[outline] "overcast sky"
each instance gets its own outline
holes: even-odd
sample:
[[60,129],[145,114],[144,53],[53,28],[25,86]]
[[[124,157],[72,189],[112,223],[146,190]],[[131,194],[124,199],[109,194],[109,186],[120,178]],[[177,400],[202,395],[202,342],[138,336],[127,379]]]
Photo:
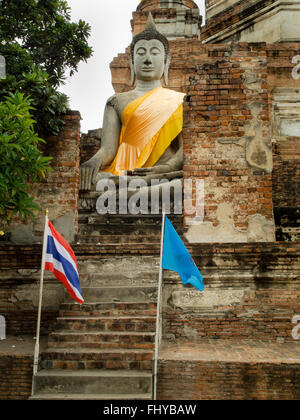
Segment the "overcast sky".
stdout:
[[[102,127],[103,113],[107,98],[114,93],[111,82],[111,76],[109,65],[113,59],[119,53],[124,53],[126,48],[131,42],[132,38],[130,21],[132,18],[132,12],[136,10],[140,0],[68,0],[68,3],[71,8],[73,22],[82,19],[89,23],[91,27],[91,35],[89,39],[89,43],[94,49],[93,57],[89,59],[87,63],[82,62],[79,66],[79,71],[73,77],[68,79],[65,85],[60,88],[60,91],[66,93],[69,97],[71,109],[80,111],[82,117],[81,126],[81,131],[85,133],[90,130]],[[204,0],[195,0],[200,9],[202,15],[204,15]]]

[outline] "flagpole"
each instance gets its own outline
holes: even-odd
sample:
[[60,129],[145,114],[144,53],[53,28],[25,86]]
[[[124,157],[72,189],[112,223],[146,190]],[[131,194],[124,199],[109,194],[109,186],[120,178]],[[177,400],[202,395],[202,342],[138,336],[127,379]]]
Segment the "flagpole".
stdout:
[[160,259],[159,276],[158,287],[157,306],[156,329],[155,342],[155,346],[154,369],[154,386],[153,399],[156,400],[157,390],[157,376],[158,354],[159,341],[160,325],[160,317],[161,299],[162,285],[163,273],[162,262],[163,254],[164,238],[165,218],[166,214],[167,213],[163,212],[162,219],[161,243],[160,254]]
[[47,240],[47,235],[48,213],[48,209],[46,209],[45,216],[45,223],[43,241],[42,256],[41,267],[40,288],[39,295],[38,314],[36,334],[36,339],[34,355],[33,374],[34,375],[36,375],[38,370],[39,351],[40,333],[41,315],[42,301],[43,287],[44,273],[45,259]]

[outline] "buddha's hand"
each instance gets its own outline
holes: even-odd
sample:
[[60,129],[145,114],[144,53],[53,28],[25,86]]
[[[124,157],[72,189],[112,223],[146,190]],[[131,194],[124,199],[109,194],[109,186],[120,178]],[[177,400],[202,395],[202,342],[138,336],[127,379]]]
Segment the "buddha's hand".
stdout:
[[102,163],[102,161],[101,157],[95,156],[94,156],[89,160],[80,166],[80,189],[83,190],[87,191],[91,190],[92,186],[92,185],[96,183],[98,173]]
[[167,164],[161,164],[163,165],[152,166],[154,167],[142,168],[136,168],[132,173],[132,175],[139,176],[144,176],[154,174],[162,174],[172,172],[172,168]]

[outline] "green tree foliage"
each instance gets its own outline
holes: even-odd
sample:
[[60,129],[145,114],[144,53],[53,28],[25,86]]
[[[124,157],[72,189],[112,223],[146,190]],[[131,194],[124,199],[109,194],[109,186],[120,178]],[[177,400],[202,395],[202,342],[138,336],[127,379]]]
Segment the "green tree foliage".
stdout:
[[31,103],[34,108],[33,115],[36,121],[36,129],[39,133],[57,135],[63,127],[63,121],[60,117],[68,110],[68,98],[57,90],[68,74],[72,76],[78,69],[78,64],[82,61],[86,61],[92,54],[92,50],[87,41],[90,33],[90,26],[80,19],[78,23],[71,22],[70,9],[66,1],[62,0],[0,0],[0,54],[6,58],[6,78],[0,80],[0,101],[10,93],[20,91],[31,98]]
[[46,172],[51,169],[49,165],[51,158],[43,156],[38,147],[39,142],[45,142],[36,133],[34,129],[35,120],[30,116],[33,109],[30,105],[30,100],[20,93],[11,94],[4,101],[0,102],[0,228],[3,229],[3,225],[8,224],[13,217],[19,217],[23,219],[34,216],[33,211],[39,209],[30,193],[33,183],[41,181],[45,176]]

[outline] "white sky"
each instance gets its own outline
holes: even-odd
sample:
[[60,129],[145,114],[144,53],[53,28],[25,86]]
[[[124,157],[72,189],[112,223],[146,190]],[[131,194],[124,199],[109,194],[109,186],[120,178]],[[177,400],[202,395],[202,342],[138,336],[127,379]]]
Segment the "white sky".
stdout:
[[[93,48],[94,52],[92,57],[85,63],[80,63],[77,73],[66,81],[66,84],[59,89],[69,96],[70,104],[71,109],[80,111],[82,117],[81,126],[81,131],[85,133],[89,130],[96,129],[102,127],[103,113],[106,101],[114,92],[111,82],[111,76],[109,65],[113,59],[120,53],[124,53],[126,48],[130,45],[132,38],[130,21],[132,18],[132,12],[136,10],[140,0],[68,0],[68,3],[71,8],[73,21],[83,20],[90,24],[91,28],[91,35],[89,39],[89,43]],[[200,9],[200,13],[204,16],[204,0],[195,0]]]

